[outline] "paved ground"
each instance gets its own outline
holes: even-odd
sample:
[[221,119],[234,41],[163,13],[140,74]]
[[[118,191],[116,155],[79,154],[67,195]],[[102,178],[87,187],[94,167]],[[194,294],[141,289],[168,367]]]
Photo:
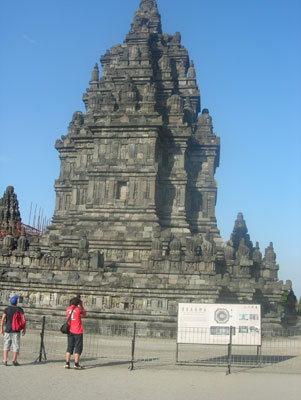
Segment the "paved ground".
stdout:
[[[54,400],[66,398],[75,398],[79,400],[197,400],[296,400],[300,398],[301,388],[301,337],[265,339],[263,353],[266,361],[261,368],[253,368],[248,361],[243,367],[233,367],[231,375],[226,375],[227,368],[225,363],[219,367],[218,360],[227,353],[227,349],[220,346],[186,347],[180,350],[180,360],[198,360],[201,356],[208,361],[214,359],[214,366],[175,365],[175,340],[137,338],[135,356],[136,361],[134,371],[129,370],[131,355],[131,337],[110,337],[95,335],[84,335],[85,342],[82,362],[87,367],[83,371],[65,370],[63,358],[66,347],[66,337],[56,332],[45,332],[45,344],[48,361],[37,364],[33,362],[38,356],[40,345],[40,332],[30,331],[21,341],[20,367],[11,366],[11,357],[7,368],[0,366],[0,399],[21,398],[25,400]],[[254,353],[254,349],[236,348],[232,352],[248,357]],[[3,342],[0,337],[0,349]]]
[[209,370],[201,367],[168,365],[151,367],[143,365],[132,371],[128,370],[129,363],[105,363],[100,359],[82,360],[87,369],[80,371],[63,369],[64,363],[60,360],[36,364],[20,358],[21,366],[0,367],[0,398],[21,398],[27,400],[47,400],[69,398],[88,400],[92,399],[113,400],[198,400],[202,399],[211,400],[243,400],[296,400],[300,398],[301,388],[301,374],[287,374],[261,373],[259,371],[249,371],[245,370],[233,371],[230,376],[225,374],[225,370],[216,368]]

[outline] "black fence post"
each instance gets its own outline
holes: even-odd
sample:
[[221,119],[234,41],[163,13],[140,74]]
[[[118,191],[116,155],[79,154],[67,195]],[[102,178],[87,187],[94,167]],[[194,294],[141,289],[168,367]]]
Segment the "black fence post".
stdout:
[[257,346],[257,366],[258,364],[261,368],[262,364],[262,360],[261,353],[262,346],[260,345],[261,346]]
[[232,353],[232,331],[233,327],[231,325],[230,328],[230,338],[228,346],[228,369],[227,374],[231,374],[231,369]]
[[44,359],[45,361],[47,360],[45,348],[44,342],[44,338],[45,326],[46,317],[44,316],[43,315],[42,326],[42,331],[40,333],[40,348],[39,355],[36,361],[41,362],[42,362],[42,358],[44,355]]
[[136,329],[136,323],[134,323],[134,329],[132,341],[131,363],[130,370],[132,371],[134,368],[134,363],[135,349],[135,345]]

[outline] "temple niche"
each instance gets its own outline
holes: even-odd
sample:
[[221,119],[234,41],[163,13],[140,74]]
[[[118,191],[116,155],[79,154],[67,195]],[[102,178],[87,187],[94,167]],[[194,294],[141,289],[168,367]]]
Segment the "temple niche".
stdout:
[[[89,308],[91,329],[97,329],[97,322],[106,311],[106,324],[120,323],[120,313],[125,324],[140,321],[148,326],[175,327],[178,302],[256,302],[260,298],[265,303],[264,320],[266,324],[278,324],[277,303],[284,289],[290,289],[291,283],[278,282],[276,258],[272,242],[262,256],[258,242],[253,246],[242,213],[238,214],[231,237],[224,243],[220,235],[215,215],[217,196],[217,183],[213,176],[219,166],[220,138],[214,133],[212,117],[206,107],[202,109],[194,64],[181,41],[181,33],[163,34],[159,11],[155,0],[141,0],[123,44],[111,47],[92,68],[88,87],[83,95],[85,112],[75,111],[65,134],[54,143],[60,158],[60,171],[55,184],[56,199],[54,215],[46,234],[33,240],[20,231],[19,240],[13,238],[10,230],[21,220],[16,196],[12,187],[8,187],[0,202],[1,241],[0,246],[0,279],[4,284],[0,294],[3,305],[11,291],[23,291],[23,307],[30,306],[34,313],[35,307],[54,308],[62,313],[69,297],[75,293],[81,293]],[[30,293],[26,288],[30,281]]]

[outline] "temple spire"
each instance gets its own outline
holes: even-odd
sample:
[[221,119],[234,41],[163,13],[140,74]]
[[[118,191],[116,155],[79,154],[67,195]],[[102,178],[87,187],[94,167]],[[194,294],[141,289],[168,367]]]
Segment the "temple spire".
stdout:
[[98,81],[99,79],[99,73],[98,64],[96,63],[92,71],[91,76],[91,81]]
[[135,11],[135,15],[133,20],[131,24],[131,28],[130,33],[133,34],[141,32],[156,33],[162,33],[161,17],[158,11],[156,0],[141,0],[139,10]]
[[139,6],[142,11],[152,11],[154,8],[157,12],[157,5],[156,0],[141,0],[140,2],[140,6]]
[[248,233],[248,229],[242,213],[240,211],[237,216],[237,218],[234,225],[233,231],[231,235],[231,240],[233,244],[234,249],[237,250],[239,246],[241,239],[244,239],[244,241],[247,246],[251,251],[253,247],[252,241],[251,243],[250,238],[250,237]]
[[93,69],[91,74],[90,87],[94,87],[96,88],[98,87],[99,79],[99,73],[98,64],[96,63]]

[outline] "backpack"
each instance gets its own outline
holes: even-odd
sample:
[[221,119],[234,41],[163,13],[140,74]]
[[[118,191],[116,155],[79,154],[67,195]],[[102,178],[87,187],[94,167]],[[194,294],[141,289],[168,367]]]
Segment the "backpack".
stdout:
[[25,324],[23,316],[24,315],[20,312],[22,311],[15,311],[15,313],[13,315],[11,327],[12,331],[20,331],[24,329],[25,328]]

